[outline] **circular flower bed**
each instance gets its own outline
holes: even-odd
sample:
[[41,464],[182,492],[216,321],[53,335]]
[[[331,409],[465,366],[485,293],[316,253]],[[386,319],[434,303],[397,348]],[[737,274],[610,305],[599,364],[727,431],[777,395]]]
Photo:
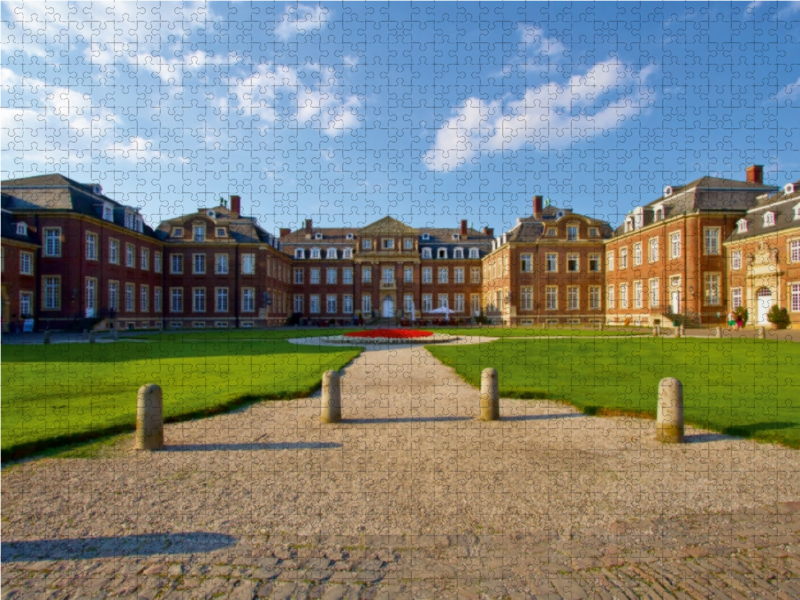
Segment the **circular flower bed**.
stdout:
[[355,338],[366,338],[373,339],[377,338],[386,339],[411,339],[429,337],[433,336],[433,332],[424,330],[402,329],[374,329],[347,333],[343,336]]

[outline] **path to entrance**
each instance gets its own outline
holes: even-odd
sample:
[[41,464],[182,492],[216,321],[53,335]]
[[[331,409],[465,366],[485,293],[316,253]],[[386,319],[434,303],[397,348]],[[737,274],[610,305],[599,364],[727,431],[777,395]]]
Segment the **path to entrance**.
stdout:
[[[3,469],[2,586],[4,597],[142,597],[320,598],[639,597],[799,597],[800,589],[800,452],[689,429],[687,445],[667,446],[653,442],[654,422],[636,419],[587,417],[559,403],[502,400],[502,422],[477,422],[479,394],[420,347],[401,346],[365,352],[347,368],[343,379],[344,423],[319,425],[319,398],[261,403],[234,413],[165,427],[167,450],[152,454],[132,452],[130,438],[96,459],[38,459]],[[486,366],[493,366],[491,347],[486,345]]]

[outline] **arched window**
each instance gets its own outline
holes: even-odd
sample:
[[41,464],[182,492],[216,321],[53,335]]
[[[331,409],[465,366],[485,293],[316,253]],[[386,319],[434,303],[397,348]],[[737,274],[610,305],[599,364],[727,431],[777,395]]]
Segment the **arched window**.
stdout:
[[469,258],[472,259],[478,259],[479,257],[479,252],[478,248],[470,248],[469,251]]
[[748,224],[747,220],[743,218],[744,219],[740,219],[737,223],[737,233],[744,233],[748,231]]
[[296,250],[295,248],[295,254],[294,258],[297,259],[305,259],[305,250],[301,248],[297,248]]
[[763,215],[763,226],[765,227],[774,226],[775,224],[775,214],[772,212],[768,212]]
[[351,259],[352,257],[352,249],[350,248],[347,248],[343,249],[343,258],[346,259]]
[[464,252],[463,248],[454,248],[454,258],[457,259],[463,259],[464,257]]
[[423,248],[422,251],[422,258],[425,259],[430,259],[431,257],[431,249],[429,248]]
[[327,251],[326,255],[326,259],[336,259],[337,257],[337,250],[334,248],[329,248]]
[[422,240],[424,241],[428,241],[430,238],[429,234],[425,233],[423,234],[422,235]]
[[445,248],[439,248],[437,251],[437,258],[440,259],[446,259],[447,257],[447,249]]
[[320,249],[318,248],[312,248],[311,251],[311,258],[314,259],[319,259],[321,254]]

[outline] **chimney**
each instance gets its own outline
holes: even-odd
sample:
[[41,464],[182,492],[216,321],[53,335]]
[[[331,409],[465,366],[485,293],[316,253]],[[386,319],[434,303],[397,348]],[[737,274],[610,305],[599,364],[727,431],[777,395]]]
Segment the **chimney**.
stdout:
[[281,228],[280,231],[280,238],[286,237],[286,236],[290,235],[291,231],[291,229],[289,228]]
[[543,211],[543,196],[538,195],[533,197],[533,216],[538,219],[541,219]]
[[461,220],[460,225],[460,235],[463,236],[467,236],[468,231],[467,228],[467,220]]
[[494,232],[493,228],[484,227],[482,230],[482,234],[483,234],[489,237],[493,237],[493,232]]
[[230,198],[231,204],[230,209],[232,214],[239,216],[241,213],[241,197],[238,195],[231,195]]
[[746,181],[750,183],[763,184],[763,165],[751,165],[746,170]]
[[312,224],[312,219],[306,219],[305,222],[305,232],[311,234],[313,229]]

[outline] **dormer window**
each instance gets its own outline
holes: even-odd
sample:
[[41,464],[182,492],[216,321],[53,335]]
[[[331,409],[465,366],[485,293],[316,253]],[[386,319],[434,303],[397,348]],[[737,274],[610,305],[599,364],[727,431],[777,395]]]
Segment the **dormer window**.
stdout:
[[800,204],[798,204],[794,206],[794,220],[800,220]]
[[454,258],[457,259],[463,259],[464,257],[464,252],[463,248],[456,248],[454,251]]
[[775,224],[775,214],[772,212],[766,212],[763,216],[763,226],[766,227],[774,226]]
[[141,216],[137,215],[135,218],[135,229],[137,232],[142,233],[143,231],[143,220]]
[[452,237],[452,239],[457,241],[461,239],[461,238],[460,234],[453,234]]
[[193,231],[194,241],[199,242],[204,242],[206,238],[206,229],[205,224],[193,225]]
[[479,252],[478,248],[470,248],[469,251],[469,258],[472,259],[478,259],[479,257]]
[[556,216],[560,219],[560,218],[564,216],[564,212],[562,211],[558,211]]
[[556,237],[557,235],[557,229],[553,228],[549,228],[547,231],[547,232],[548,237]]
[[225,237],[227,236],[226,229],[224,228],[216,228],[216,236],[219,237]]
[[431,250],[430,248],[423,248],[422,251],[422,258],[425,259],[429,259],[432,257]]
[[663,207],[658,207],[654,212],[654,221],[659,221],[664,219],[664,211]]
[[130,211],[126,211],[124,218],[124,227],[133,230],[135,227],[135,220],[134,213]]
[[207,210],[206,213],[207,216],[213,218],[215,217],[215,213],[214,210]]
[[627,218],[625,222],[625,232],[629,232],[634,230],[634,222],[633,218]]
[[103,204],[102,215],[103,220],[110,221],[108,222],[113,222],[114,219],[113,214],[113,206],[108,204]]
[[422,240],[424,241],[428,241],[430,238],[429,234],[425,233],[423,234],[422,235]]
[[323,239],[323,235],[321,233],[317,233],[314,235],[314,239],[317,240],[321,240]]
[[672,195],[673,194],[673,190],[672,186],[666,186],[664,189],[664,197],[668,197]]
[[174,227],[172,232],[172,236],[178,238],[182,238],[184,234],[184,231],[182,227]]
[[746,233],[748,230],[748,223],[746,219],[740,219],[737,223],[737,233]]
[[350,248],[346,248],[344,249],[343,250],[343,254],[342,258],[347,259],[351,259],[352,257],[352,249]]
[[362,242],[362,249],[367,250],[371,250],[372,246],[372,240],[370,239],[363,239]]
[[346,235],[346,239],[348,240],[352,240],[354,239],[354,235],[351,233],[347,233]]
[[23,236],[27,236],[27,224],[23,222],[18,222],[16,225],[16,234],[19,235]]
[[312,248],[311,251],[311,256],[310,254],[311,259],[320,259],[321,255],[321,252],[319,248]]
[[567,237],[568,241],[574,241],[578,240],[579,228],[580,227],[573,225],[567,227]]
[[336,259],[337,257],[337,250],[334,248],[329,248],[327,251],[326,255],[326,259]]
[[439,248],[437,251],[437,258],[440,259],[446,259],[447,257],[447,250],[444,248]]
[[394,249],[394,244],[395,240],[393,239],[384,239],[382,240],[383,244],[383,249],[387,250]]
[[789,195],[795,193],[795,187],[794,183],[787,183],[784,187],[784,193],[785,195]]
[[305,250],[301,248],[297,248],[296,250],[295,248],[294,258],[297,259],[305,259]]
[[595,227],[590,227],[589,230],[589,236],[592,237],[599,237],[599,229]]

